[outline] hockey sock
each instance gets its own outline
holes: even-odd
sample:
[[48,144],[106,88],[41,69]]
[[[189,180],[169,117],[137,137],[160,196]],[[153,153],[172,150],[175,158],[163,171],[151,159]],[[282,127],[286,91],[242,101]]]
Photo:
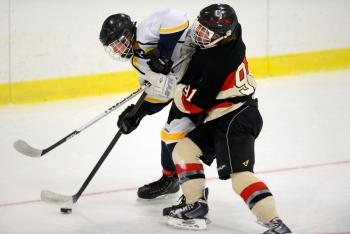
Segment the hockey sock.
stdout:
[[[172,159],[172,149],[170,152],[168,145],[166,145],[164,141],[161,141],[161,163],[163,170],[163,171],[174,172],[175,174],[176,170],[176,169]],[[168,174],[164,173],[162,173],[166,175]]]
[[176,171],[170,171],[163,169],[162,172],[165,176],[170,177],[172,177],[176,175]]
[[203,192],[205,188],[205,179],[191,179],[181,185],[182,191],[186,198],[186,203],[189,204],[194,203],[203,197]]
[[173,154],[173,159],[175,164],[181,187],[186,198],[186,203],[190,204],[196,202],[199,198],[203,197],[203,191],[205,187],[205,177],[203,165],[198,158],[202,155],[202,153],[198,146],[193,143],[189,138],[185,138],[178,143],[177,143],[174,149]]
[[242,197],[242,198],[254,215],[265,223],[267,223],[274,218],[278,216],[274,199],[271,193],[266,184],[261,181],[251,172],[240,172],[231,174],[232,186],[234,191]]

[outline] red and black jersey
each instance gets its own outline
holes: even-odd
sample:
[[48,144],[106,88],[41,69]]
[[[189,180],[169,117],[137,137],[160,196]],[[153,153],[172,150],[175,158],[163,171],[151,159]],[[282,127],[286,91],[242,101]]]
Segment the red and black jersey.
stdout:
[[184,113],[195,114],[207,112],[208,116],[206,120],[210,120],[215,119],[242,106],[245,101],[252,96],[255,91],[256,84],[253,78],[249,73],[248,64],[245,55],[246,48],[241,36],[241,29],[239,25],[237,38],[233,41],[229,43],[219,45],[215,47],[207,49],[197,49],[192,58],[189,64],[188,69],[177,88],[174,99],[177,108]]

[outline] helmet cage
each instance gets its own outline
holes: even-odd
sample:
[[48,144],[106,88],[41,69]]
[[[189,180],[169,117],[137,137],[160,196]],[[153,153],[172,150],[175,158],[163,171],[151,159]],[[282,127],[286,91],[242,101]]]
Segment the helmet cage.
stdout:
[[199,46],[201,49],[205,49],[217,46],[218,42],[232,35],[232,30],[228,30],[224,35],[220,35],[219,33],[216,33],[207,27],[202,24],[197,20],[194,23],[191,30],[191,37],[195,44]]
[[135,35],[128,32],[123,34],[120,38],[112,42],[107,46],[103,46],[107,54],[111,56],[113,59],[121,61],[125,61],[129,60],[132,57],[134,53],[133,48],[132,48]]

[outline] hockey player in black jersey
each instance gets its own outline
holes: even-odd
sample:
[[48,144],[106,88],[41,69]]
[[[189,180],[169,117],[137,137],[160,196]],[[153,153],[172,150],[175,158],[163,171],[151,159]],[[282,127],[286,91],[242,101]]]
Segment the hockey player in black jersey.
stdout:
[[[256,177],[253,170],[255,161],[254,144],[261,130],[263,122],[258,109],[257,101],[254,96],[256,85],[255,81],[249,70],[248,63],[245,56],[245,45],[242,40],[242,30],[233,7],[225,4],[213,4],[203,9],[191,30],[191,36],[194,43],[198,46],[181,81],[174,91],[174,101],[170,111],[168,122],[170,127],[173,122],[177,127],[188,120],[194,125],[187,135],[181,135],[172,151],[172,156],[184,195],[181,200],[180,204],[163,209],[163,214],[167,219],[168,224],[178,227],[197,230],[206,228],[207,216],[209,210],[208,201],[209,190],[205,187],[205,176],[202,162],[209,165],[216,159],[219,178],[223,180],[231,179],[233,191],[241,197],[258,220],[262,224],[268,229],[264,234],[278,234],[291,233],[290,229],[283,223],[278,214],[273,196],[266,184]],[[148,92],[161,96],[166,87],[159,84],[158,88]],[[144,78],[152,83],[156,83],[154,77]],[[138,126],[134,125],[131,130]]]
[[176,144],[172,154],[184,196],[179,205],[163,209],[163,215],[167,217],[167,224],[182,228],[199,230],[206,228],[207,216],[209,210],[208,201],[208,191],[205,187],[205,176],[202,162],[209,164],[216,159],[219,178],[223,180],[231,179],[233,191],[240,196],[262,225],[268,228],[265,234],[278,234],[291,233],[290,229],[283,223],[278,214],[273,196],[266,184],[256,177],[253,170],[255,161],[254,144],[262,128],[263,121],[258,109],[258,103],[254,96],[256,84],[249,70],[245,54],[245,45],[242,40],[242,30],[234,10],[229,5],[221,4],[213,4],[203,9],[192,27],[191,35],[194,42],[200,47],[193,55],[188,68],[180,83],[176,88],[172,110],[174,112],[202,120],[187,136]]

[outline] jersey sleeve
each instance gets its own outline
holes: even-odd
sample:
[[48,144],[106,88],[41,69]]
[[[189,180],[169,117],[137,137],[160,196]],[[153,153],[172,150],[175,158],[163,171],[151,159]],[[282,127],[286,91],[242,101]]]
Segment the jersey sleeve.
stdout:
[[[186,12],[171,8],[170,8],[156,12],[141,22],[137,26],[137,34],[136,38],[141,49],[146,53],[153,49],[158,48],[162,56],[172,57],[174,51],[182,36],[189,26],[189,21]],[[164,108],[171,100],[163,100],[155,96],[146,95],[147,96],[143,105],[147,110],[147,114],[152,114]],[[134,57],[132,61],[134,68],[144,75],[150,70],[147,63],[148,60]]]
[[156,12],[149,17],[144,20],[137,25],[137,40],[142,48],[158,48],[162,54],[170,58],[173,53],[175,47],[182,35],[189,26],[189,22],[188,17],[186,13],[182,11],[170,8],[160,11]]
[[[225,79],[224,75],[218,73],[218,71],[212,67],[211,69],[206,69],[205,73],[200,74],[199,77],[198,82],[192,82],[189,84],[183,84],[178,86],[175,95],[176,96],[175,101],[179,109],[186,113],[194,114],[198,114],[203,112],[211,108],[214,104],[217,96],[221,88],[222,84],[221,80]],[[194,77],[190,70],[184,75],[187,76]]]
[[182,35],[189,26],[189,22],[186,13],[173,9],[168,9],[163,13],[164,15],[161,22],[159,32],[159,39],[158,48],[163,56],[171,57],[173,53],[175,47]]

